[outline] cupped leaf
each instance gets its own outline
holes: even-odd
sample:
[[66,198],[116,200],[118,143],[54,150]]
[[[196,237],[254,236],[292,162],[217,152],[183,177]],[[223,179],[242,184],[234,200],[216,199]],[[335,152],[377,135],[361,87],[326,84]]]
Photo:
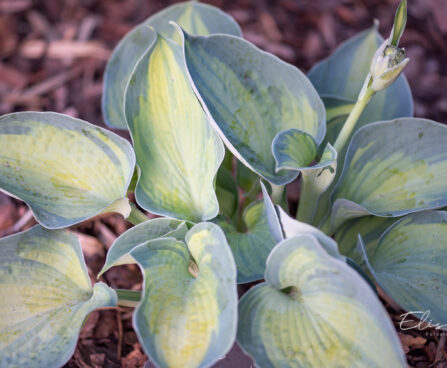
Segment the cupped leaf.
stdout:
[[245,283],[262,279],[265,272],[265,262],[271,251],[277,243],[271,234],[268,224],[266,212],[262,201],[257,201],[248,206],[245,210],[243,216],[243,221],[246,227],[246,232],[239,231],[229,222],[222,218],[217,219],[216,222],[223,230],[234,256],[237,267],[238,274],[237,279],[237,283]]
[[78,223],[102,212],[121,212],[126,218],[130,211],[126,195],[135,165],[135,157],[131,145],[125,140],[112,133],[81,120],[57,113],[45,112],[22,112],[0,116],[0,189],[26,202],[30,207],[39,223],[48,228],[62,228]]
[[444,183],[447,177],[447,151],[445,147],[447,140],[447,126],[429,120],[412,118],[404,118],[391,121],[374,123],[364,127],[356,133],[349,146],[343,171],[332,196],[333,203],[332,218],[333,229],[337,229],[345,220],[370,214],[386,217],[395,217],[422,210],[444,207],[447,203],[447,188]]
[[210,223],[201,223],[193,227],[186,236],[186,244],[172,238],[159,239],[141,246],[132,251],[132,256],[137,260],[144,274],[144,283],[142,301],[134,314],[134,327],[146,353],[159,367],[208,367],[228,352],[234,342],[236,331],[237,307],[236,272],[234,260],[223,233],[218,226]]
[[223,144],[209,123],[188,82],[180,47],[171,41],[159,36],[156,42],[139,61],[133,73],[126,91],[125,109],[127,122],[133,139],[137,160],[141,173],[135,192],[137,202],[145,209],[156,214],[197,222],[215,217],[218,213],[219,206],[214,189],[214,178],[225,153]]
[[[447,329],[447,212],[441,211],[428,211],[406,216],[393,225],[384,233],[371,257],[368,257],[360,236],[360,244],[363,248],[369,269],[377,281],[389,296],[407,311],[421,319],[426,312],[425,319],[442,329]],[[408,327],[403,323],[402,328]]]
[[106,261],[102,269],[98,275],[98,277],[108,270],[112,267],[124,264],[132,264],[136,262],[130,253],[133,249],[146,242],[165,237],[170,237],[179,240],[183,240],[188,230],[185,223],[179,220],[164,218],[154,218],[156,219],[149,220],[133,227],[122,234],[114,241],[107,253]]
[[318,147],[312,136],[297,129],[289,129],[279,133],[274,139],[272,145],[272,150],[276,163],[277,170],[285,169],[292,170],[298,170],[309,166],[316,157]]
[[320,199],[325,192],[331,185],[336,177],[337,159],[337,152],[328,142],[319,160],[315,165],[301,168],[298,167],[298,162],[296,162],[296,169],[301,171],[301,189],[299,206],[297,216],[298,220],[308,223],[312,223],[315,217],[320,200]]
[[397,335],[385,310],[369,286],[357,273],[344,263],[328,255],[313,236],[302,235],[285,240],[277,245],[267,260],[266,282],[258,285],[247,292],[241,299],[239,305],[239,322],[237,339],[244,351],[253,357],[257,366],[264,367],[406,367],[406,361]]
[[338,245],[340,253],[352,259],[360,265],[364,270],[368,270],[364,260],[362,249],[358,246],[358,235],[361,235],[366,250],[368,255],[371,256],[374,252],[380,237],[390,226],[399,219],[393,218],[369,216],[349,220],[342,225],[338,231],[333,235]]
[[117,299],[115,291],[102,283],[96,283],[92,289],[79,242],[75,236],[66,231],[50,231],[38,225],[28,231],[0,239],[0,367],[59,367],[65,364],[73,353],[82,324],[89,313],[96,308],[116,305]]
[[104,118],[108,126],[127,130],[123,105],[126,85],[137,62],[146,51],[156,40],[156,34],[150,27],[165,37],[178,40],[178,35],[168,22],[175,21],[190,33],[205,35],[213,33],[223,33],[241,36],[240,28],[234,19],[216,7],[194,1],[190,1],[171,6],[155,14],[136,27],[123,38],[115,49],[107,65],[104,77],[104,83],[102,105]]
[[240,161],[266,179],[275,184],[286,184],[298,176],[295,171],[276,170],[275,160],[272,151],[272,142],[277,134],[287,129],[294,128],[308,134],[319,144],[325,136],[325,116],[324,105],[309,80],[295,67],[282,61],[276,57],[262,51],[243,39],[226,35],[213,35],[206,37],[196,37],[184,32],[184,52],[187,66],[193,87],[212,123],[230,150]]
[[[322,97],[328,111],[328,117],[334,118],[334,111],[329,111],[337,104],[334,97],[347,103],[356,101],[365,79],[369,71],[372,59],[377,48],[382,44],[383,40],[377,31],[377,26],[375,25],[369,29],[351,38],[338,47],[334,53],[328,58],[315,65],[308,74],[309,78]],[[365,109],[356,125],[356,130],[368,123],[373,122],[413,116],[413,105],[411,92],[406,78],[402,74],[391,86],[375,95]],[[330,128],[328,124],[329,135],[335,138],[342,125]],[[349,114],[348,108],[345,104],[345,109],[339,110],[339,116]],[[330,144],[335,142],[329,139]],[[335,128],[336,132],[331,130]]]
[[304,180],[302,181],[306,181],[312,185],[312,189],[316,194],[320,194],[324,192],[331,184],[334,178],[336,173],[337,163],[337,153],[333,146],[328,143],[325,148],[319,160],[315,165],[308,167],[300,169]]

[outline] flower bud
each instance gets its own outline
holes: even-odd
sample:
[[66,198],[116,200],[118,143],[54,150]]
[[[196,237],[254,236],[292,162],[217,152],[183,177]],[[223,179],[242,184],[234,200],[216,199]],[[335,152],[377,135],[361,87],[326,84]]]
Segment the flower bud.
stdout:
[[376,52],[371,63],[370,72],[372,79],[371,88],[377,92],[386,88],[394,82],[400,74],[405,66],[409,62],[409,58],[406,57],[405,50],[392,45],[391,45],[389,40],[385,40]]

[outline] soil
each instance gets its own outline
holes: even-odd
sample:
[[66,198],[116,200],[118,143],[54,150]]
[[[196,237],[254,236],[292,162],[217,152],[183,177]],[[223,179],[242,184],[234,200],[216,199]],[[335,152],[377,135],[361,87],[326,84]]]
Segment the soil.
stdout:
[[[102,77],[107,60],[118,41],[134,26],[150,15],[176,1],[146,0],[0,0],[0,114],[23,110],[58,111],[103,126],[100,104],[102,89]],[[370,26],[375,18],[380,20],[380,30],[385,37],[391,28],[397,0],[212,0],[207,2],[227,11],[239,22],[246,38],[257,45],[306,71],[316,62],[327,56],[345,39]],[[411,86],[415,101],[415,115],[446,123],[447,116],[447,0],[410,0],[407,28],[401,42],[411,60],[405,72]],[[113,308],[92,312],[82,330],[76,351],[65,367],[143,367],[147,361],[131,325],[132,310],[127,308]],[[411,367],[447,367],[446,335],[432,329],[401,331],[399,325],[403,311],[381,295],[399,334]],[[80,237],[91,278],[95,279],[104,262],[106,252],[116,237],[131,226],[118,215],[109,215],[92,219],[72,228]],[[25,205],[0,193],[0,237],[29,228],[35,223]],[[141,276],[137,266],[130,265],[112,268],[101,279],[116,288],[141,289]],[[236,347],[214,367],[252,367],[252,362]],[[297,200],[292,186],[289,201]]]

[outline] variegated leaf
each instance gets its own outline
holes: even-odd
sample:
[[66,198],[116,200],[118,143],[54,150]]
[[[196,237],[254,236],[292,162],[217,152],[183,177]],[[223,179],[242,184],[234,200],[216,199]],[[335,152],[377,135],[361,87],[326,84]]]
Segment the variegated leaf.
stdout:
[[[309,78],[317,90],[325,104],[328,119],[326,141],[334,143],[348,115],[352,109],[352,104],[355,102],[370,68],[371,61],[375,52],[383,40],[377,31],[377,26],[375,25],[369,29],[349,39],[339,46],[332,55],[314,66],[308,74]],[[413,104],[412,95],[407,81],[403,73],[393,84],[386,89],[376,94],[368,104],[359,119],[352,134],[357,130],[368,123],[413,116]],[[330,189],[321,197],[319,206],[313,224],[320,225],[330,211],[330,195],[341,172],[346,154],[347,146],[338,155],[338,169],[333,183]]]
[[356,102],[347,98],[323,95],[321,97],[324,103],[326,110],[327,127],[327,131],[325,141],[334,143],[335,142],[339,132],[353,108]]
[[139,264],[144,274],[144,283],[142,301],[134,313],[133,324],[145,351],[153,362],[160,367],[208,367],[229,351],[234,341],[236,332],[237,307],[236,272],[234,260],[223,233],[218,226],[210,223],[200,223],[192,228],[186,235],[186,244],[173,238],[158,239],[136,248],[131,253]]
[[341,260],[345,260],[338,250],[337,243],[331,238],[318,229],[306,223],[293,219],[279,206],[274,206],[263,184],[261,182],[261,187],[263,192],[264,202],[265,214],[270,232],[277,243],[278,243],[285,239],[303,235],[307,235],[315,237],[319,243],[326,251],[330,255]]
[[239,322],[237,339],[244,351],[253,357],[258,367],[406,367],[406,360],[396,333],[386,311],[369,286],[357,273],[344,263],[328,255],[313,236],[302,235],[287,239],[276,246],[267,260],[266,281],[249,290],[241,299],[239,305]]
[[234,256],[237,268],[238,275],[237,280],[238,283],[246,283],[262,279],[265,271],[265,262],[270,252],[277,243],[270,232],[267,220],[267,215],[262,201],[257,201],[248,206],[244,211],[243,216],[243,222],[246,228],[244,231],[238,231],[234,225],[222,218],[218,218],[216,222],[223,230]]
[[84,321],[91,311],[100,307],[117,305],[117,298],[115,291],[102,283],[96,283],[92,289],[79,242],[75,236],[66,231],[59,230],[51,231],[37,225],[28,231],[0,239],[0,367],[56,368],[64,365],[74,352],[79,332]]
[[136,199],[140,206],[149,211],[157,214],[196,222],[213,218],[218,214],[219,207],[214,188],[214,179],[219,166],[224,156],[224,147],[221,141],[210,125],[188,82],[180,47],[172,41],[159,36],[156,42],[142,57],[135,68],[126,91],[125,113],[134,144],[140,176],[135,193]]
[[112,267],[124,264],[131,264],[136,262],[130,253],[133,249],[144,243],[164,237],[172,237],[179,240],[183,240],[188,230],[185,223],[179,220],[164,218],[154,218],[156,219],[149,220],[133,227],[122,234],[115,240],[108,251],[105,264],[98,275],[98,277]]
[[[376,280],[389,296],[405,309],[420,319],[425,316],[425,321],[429,322],[438,329],[447,329],[447,212],[441,211],[428,211],[406,216],[390,227],[381,237],[375,250],[370,257],[366,253],[363,243],[359,238],[369,268]],[[405,318],[401,325],[403,329],[411,328],[411,318]]]
[[0,189],[26,202],[30,207],[38,221],[47,228],[63,228],[80,222],[103,212],[121,212],[126,218],[130,211],[126,194],[135,165],[135,157],[131,145],[119,136],[81,120],[57,113],[45,112],[22,112],[0,116]]
[[385,231],[388,228],[398,220],[393,218],[369,216],[349,220],[342,225],[338,231],[333,235],[338,245],[341,254],[351,258],[356,262],[366,271],[367,269],[364,259],[362,250],[358,245],[358,235],[361,235],[368,255],[370,256],[374,253],[380,237]]
[[310,135],[318,145],[323,140],[325,133],[325,113],[323,103],[307,78],[296,68],[267,53],[263,52],[247,41],[233,36],[223,35],[213,35],[206,37],[194,36],[183,31],[185,59],[193,87],[212,123],[232,153],[244,164],[274,184],[285,184],[297,177],[296,171],[277,170],[272,150],[272,143],[276,135],[287,129],[294,128]]
[[392,121],[370,124],[359,130],[353,138],[349,146],[342,174],[333,194],[332,227],[335,230],[348,219],[372,214],[377,216],[394,217],[427,209],[439,208],[447,205],[447,189],[445,182],[447,175],[447,152],[445,148],[447,141],[447,126],[429,120],[412,118],[403,118]]
[[104,77],[104,83],[102,105],[104,119],[109,126],[122,129],[127,129],[123,105],[125,92],[125,88],[133,70],[138,61],[146,51],[156,40],[156,35],[153,29],[165,37],[175,39],[179,38],[173,27],[169,25],[169,21],[175,21],[192,34],[228,33],[240,37],[241,32],[237,23],[228,15],[215,7],[195,1],[189,1],[170,6],[150,17],[127,34],[116,47],[107,65]]

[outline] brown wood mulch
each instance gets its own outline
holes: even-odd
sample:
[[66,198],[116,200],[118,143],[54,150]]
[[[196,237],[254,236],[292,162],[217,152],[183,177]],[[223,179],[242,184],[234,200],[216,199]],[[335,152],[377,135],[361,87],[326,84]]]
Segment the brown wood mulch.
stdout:
[[[0,114],[24,110],[45,110],[62,112],[103,126],[100,104],[104,68],[114,46],[125,33],[152,13],[174,2],[158,0],[64,0],[0,0]],[[374,18],[381,20],[380,29],[385,37],[391,27],[397,0],[213,0],[206,1],[230,13],[241,25],[246,39],[307,71],[317,61],[325,57],[345,39],[370,26]],[[402,41],[412,62],[405,69],[415,98],[415,115],[447,123],[447,0],[410,0],[408,26]],[[132,309],[115,308],[93,312],[82,330],[77,348],[67,367],[142,367],[147,361],[131,325]],[[399,327],[402,311],[384,296],[382,297],[399,334],[411,367],[447,367],[446,336],[438,331],[424,328],[401,331]],[[93,280],[103,264],[106,252],[116,237],[130,226],[119,215],[108,215],[85,222],[73,228],[81,240],[90,275]],[[0,237],[29,228],[35,223],[24,204],[0,193]],[[137,289],[141,287],[141,276],[137,266],[115,267],[105,274],[104,281],[116,288]],[[236,347],[216,367],[250,367],[253,363]]]

